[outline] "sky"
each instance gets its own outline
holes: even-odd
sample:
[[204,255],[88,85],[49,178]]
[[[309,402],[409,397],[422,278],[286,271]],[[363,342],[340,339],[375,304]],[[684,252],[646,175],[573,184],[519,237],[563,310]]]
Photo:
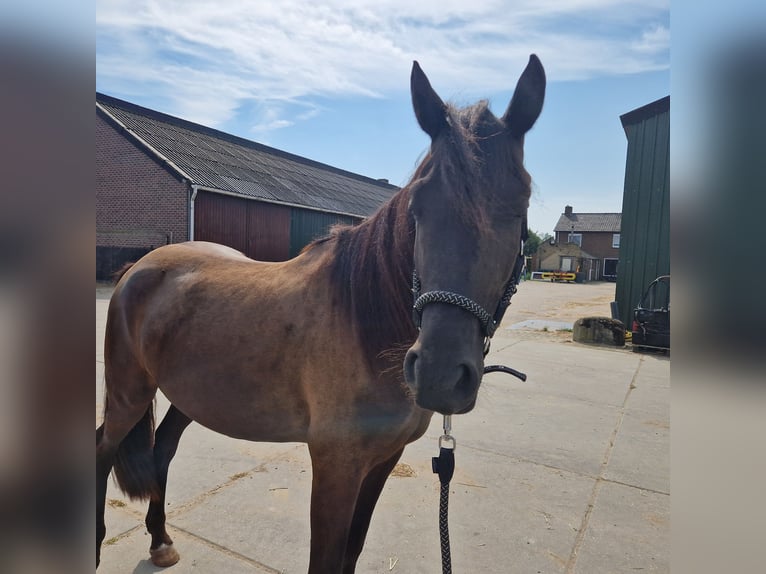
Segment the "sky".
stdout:
[[413,60],[418,61],[442,99],[461,105],[487,98],[495,115],[502,115],[531,53],[538,54],[546,70],[548,85],[543,113],[526,139],[525,164],[534,181],[528,224],[536,233],[551,233],[566,204],[578,212],[621,212],[627,142],[618,116],[670,94],[670,0],[355,0],[284,0],[277,2],[170,0],[98,0],[96,7],[96,89],[100,92],[356,173],[405,186],[430,142],[416,124],[409,93],[409,76]]

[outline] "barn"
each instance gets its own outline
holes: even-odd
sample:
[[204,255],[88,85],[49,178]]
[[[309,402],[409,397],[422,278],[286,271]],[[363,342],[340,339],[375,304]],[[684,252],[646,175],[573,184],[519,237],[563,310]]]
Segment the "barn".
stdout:
[[96,93],[96,172],[97,280],[105,280],[126,261],[133,261],[160,245],[191,240],[212,241],[230,246],[257,260],[278,261],[292,258],[310,241],[325,234],[333,224],[355,224],[370,215],[399,189],[394,185],[333,167],[102,94]]
[[632,311],[637,305],[649,283],[659,276],[670,274],[670,208],[669,193],[670,95],[624,114],[620,118],[628,143],[622,209],[621,240],[616,289],[616,300],[620,319],[629,327],[632,322]]

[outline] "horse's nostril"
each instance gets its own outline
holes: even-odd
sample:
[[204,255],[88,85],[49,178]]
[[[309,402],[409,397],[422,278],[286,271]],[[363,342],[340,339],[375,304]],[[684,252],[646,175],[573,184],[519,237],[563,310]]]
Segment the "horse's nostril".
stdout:
[[406,354],[404,362],[404,366],[403,370],[406,383],[412,386],[415,386],[416,380],[415,372],[416,364],[419,358],[419,353],[411,348]]
[[455,390],[458,395],[465,396],[471,396],[476,392],[477,384],[477,378],[475,375],[475,370],[465,363],[460,365],[461,374],[455,386]]
[[458,393],[463,394],[468,391],[468,386],[470,385],[470,381],[468,369],[466,365],[460,365],[459,367],[460,375],[455,386],[455,391]]

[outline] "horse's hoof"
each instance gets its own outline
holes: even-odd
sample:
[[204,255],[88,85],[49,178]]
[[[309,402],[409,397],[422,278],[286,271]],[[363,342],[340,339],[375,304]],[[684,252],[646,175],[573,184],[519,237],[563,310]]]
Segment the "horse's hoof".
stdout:
[[177,552],[172,544],[168,545],[163,543],[157,549],[150,549],[151,562],[156,566],[161,567],[168,567],[174,565],[179,561],[180,557],[179,553]]

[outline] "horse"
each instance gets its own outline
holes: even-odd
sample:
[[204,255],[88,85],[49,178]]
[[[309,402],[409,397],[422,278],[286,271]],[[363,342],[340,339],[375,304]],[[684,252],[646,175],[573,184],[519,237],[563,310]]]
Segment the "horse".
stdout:
[[[151,537],[150,559],[162,568],[180,560],[165,526],[165,497],[168,469],[182,434],[192,420],[223,435],[254,441],[307,443],[312,467],[309,574],[353,573],[362,550],[376,501],[406,445],[424,435],[433,414],[468,413],[476,403],[487,345],[496,325],[487,315],[517,278],[512,273],[526,225],[531,179],[523,165],[524,138],[542,111],[546,81],[541,61],[532,54],[502,118],[493,115],[486,100],[463,108],[442,102],[416,60],[411,71],[411,98],[417,122],[430,138],[430,146],[410,181],[375,213],[355,226],[336,226],[289,261],[259,263],[228,247],[207,242],[188,242],[159,247],[135,263],[116,284],[108,310],[104,349],[105,406],[103,424],[97,428],[97,567],[105,532],[104,513],[108,476],[112,470],[119,486],[130,498],[150,500],[145,525]],[[159,388],[172,405],[154,432],[154,396]]]

